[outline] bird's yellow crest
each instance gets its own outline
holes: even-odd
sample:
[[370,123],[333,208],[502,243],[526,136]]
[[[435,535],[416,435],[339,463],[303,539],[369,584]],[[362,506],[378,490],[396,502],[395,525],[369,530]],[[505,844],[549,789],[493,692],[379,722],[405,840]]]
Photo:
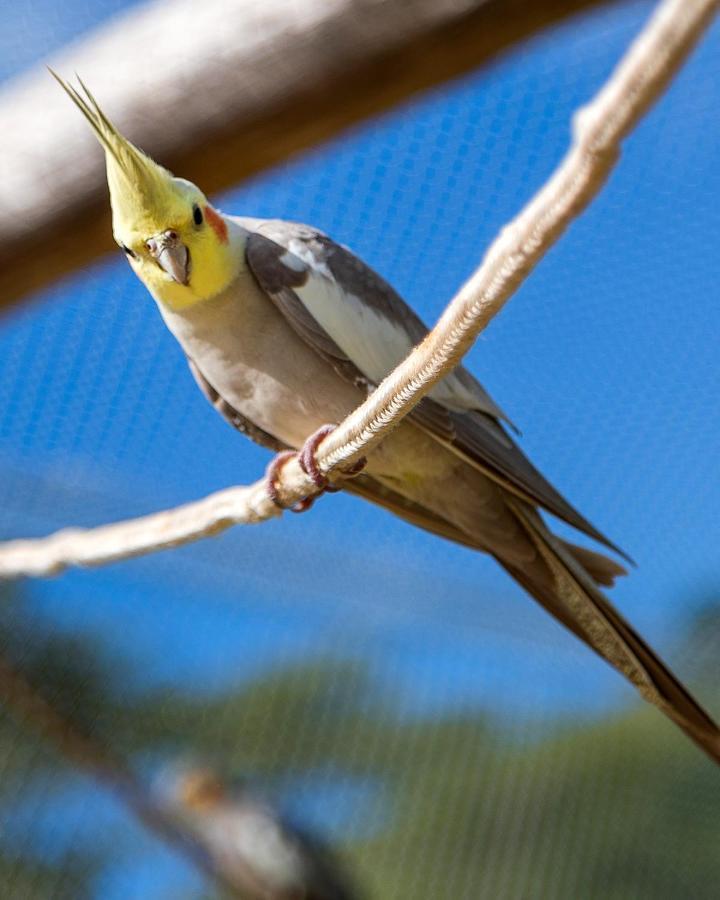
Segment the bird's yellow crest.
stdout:
[[105,152],[107,175],[112,211],[113,233],[117,242],[129,257],[135,271],[157,300],[174,307],[184,307],[214,296],[226,287],[237,273],[238,265],[228,240],[227,222],[209,203],[198,187],[183,179],[175,177],[120,134],[79,77],[78,81],[85,96],[50,69],[52,74],[88,122]]

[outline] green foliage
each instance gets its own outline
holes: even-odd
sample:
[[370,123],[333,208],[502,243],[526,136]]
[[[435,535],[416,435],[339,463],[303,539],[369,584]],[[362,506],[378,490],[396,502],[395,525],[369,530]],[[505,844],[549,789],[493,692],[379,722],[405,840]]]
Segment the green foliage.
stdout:
[[[402,718],[390,697],[380,697],[371,676],[359,666],[329,661],[291,667],[225,693],[208,697],[170,692],[125,694],[123,668],[82,644],[25,631],[0,622],[0,637],[31,680],[77,727],[127,756],[171,761],[189,756],[212,762],[227,776],[245,774],[268,786],[314,774],[368,786],[351,809],[342,854],[366,897],[387,900],[509,898],[596,898],[610,900],[717,897],[720,880],[720,777],[711,763],[654,710],[637,705],[626,713],[589,725],[548,723],[545,736],[526,743],[488,716],[472,715],[430,719]],[[23,854],[0,834],[0,880],[11,898],[84,897],[106,854],[112,854],[113,840],[105,842],[94,857],[39,861],[28,846]],[[27,787],[48,781],[63,785],[70,769],[54,752],[41,744],[29,725],[0,716],[0,812],[23,802]]]

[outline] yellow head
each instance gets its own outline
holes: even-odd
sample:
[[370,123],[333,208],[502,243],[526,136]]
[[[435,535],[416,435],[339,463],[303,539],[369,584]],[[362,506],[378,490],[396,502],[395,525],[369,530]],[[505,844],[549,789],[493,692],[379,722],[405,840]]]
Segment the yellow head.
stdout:
[[226,220],[209,203],[203,193],[189,181],[175,177],[123,137],[111,123],[80,79],[85,98],[73,87],[52,73],[86,118],[105,151],[107,174],[112,210],[113,233],[117,243],[126,254],[134,270],[156,299],[174,308],[182,308],[215,296],[233,280],[239,267],[238,256],[231,247]]

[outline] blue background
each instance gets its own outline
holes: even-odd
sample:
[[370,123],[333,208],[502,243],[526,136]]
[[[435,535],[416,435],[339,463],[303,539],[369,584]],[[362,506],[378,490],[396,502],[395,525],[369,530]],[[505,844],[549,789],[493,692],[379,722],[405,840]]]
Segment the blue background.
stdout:
[[[553,249],[469,354],[468,364],[523,432],[523,448],[571,501],[640,563],[613,592],[614,599],[643,633],[672,657],[695,610],[718,590],[719,420],[717,415],[719,308],[717,303],[720,67],[717,25],[631,139],[605,191]],[[398,716],[429,715],[461,707],[490,708],[540,730],[565,717],[592,716],[637,700],[631,689],[545,616],[487,559],[431,537],[349,497],[323,499],[306,517],[293,516],[159,556],[26,585],[31,612],[62,632],[84,634],[133,660],[137,691],[167,683],[186,691],[212,692],[291,661],[327,655],[362,658],[395,700]],[[570,115],[598,89],[647,16],[651,4],[634,1],[603,9],[550,30],[477,73],[439,88],[215,199],[229,213],[306,220],[347,244],[391,281],[430,324],[479,261],[487,244],[550,174],[568,146]],[[259,476],[268,457],[224,424],[196,389],[181,354],[142,286],[119,255],[103,260],[13,309],[0,322],[0,527],[6,537],[41,534],[68,524],[91,525],[174,505]],[[0,74],[6,79],[127,5],[122,2],[48,2],[13,5],[0,38]],[[142,895],[142,864],[129,880],[116,874],[99,889],[102,897]],[[331,820],[338,807],[330,803],[319,823]],[[74,840],[85,826],[78,810]]]

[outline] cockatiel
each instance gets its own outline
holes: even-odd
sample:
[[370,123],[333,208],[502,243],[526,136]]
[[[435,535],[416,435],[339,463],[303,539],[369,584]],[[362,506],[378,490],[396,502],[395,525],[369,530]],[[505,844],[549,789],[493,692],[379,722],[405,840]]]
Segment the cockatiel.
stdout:
[[[289,222],[228,216],[216,210],[197,186],[171,174],[122,137],[81,82],[85,96],[57,78],[91,125],[105,152],[115,239],[152,295],[165,322],[182,347],[196,381],[215,408],[236,428],[273,451],[299,450],[307,472],[319,480],[312,454],[327,425],[343,420],[425,335],[428,329],[390,285],[351,252],[314,228]],[[469,372],[459,365],[373,450],[362,473],[342,482],[342,488],[379,504],[412,523],[444,537],[489,554],[552,615],[624,675],[714,759],[720,763],[720,729],[672,673],[610,603],[597,585],[610,585],[625,569],[604,555],[560,540],[546,525],[539,510],[550,513],[616,552],[621,552],[575,510],[529,462],[509,434],[503,412]]]

